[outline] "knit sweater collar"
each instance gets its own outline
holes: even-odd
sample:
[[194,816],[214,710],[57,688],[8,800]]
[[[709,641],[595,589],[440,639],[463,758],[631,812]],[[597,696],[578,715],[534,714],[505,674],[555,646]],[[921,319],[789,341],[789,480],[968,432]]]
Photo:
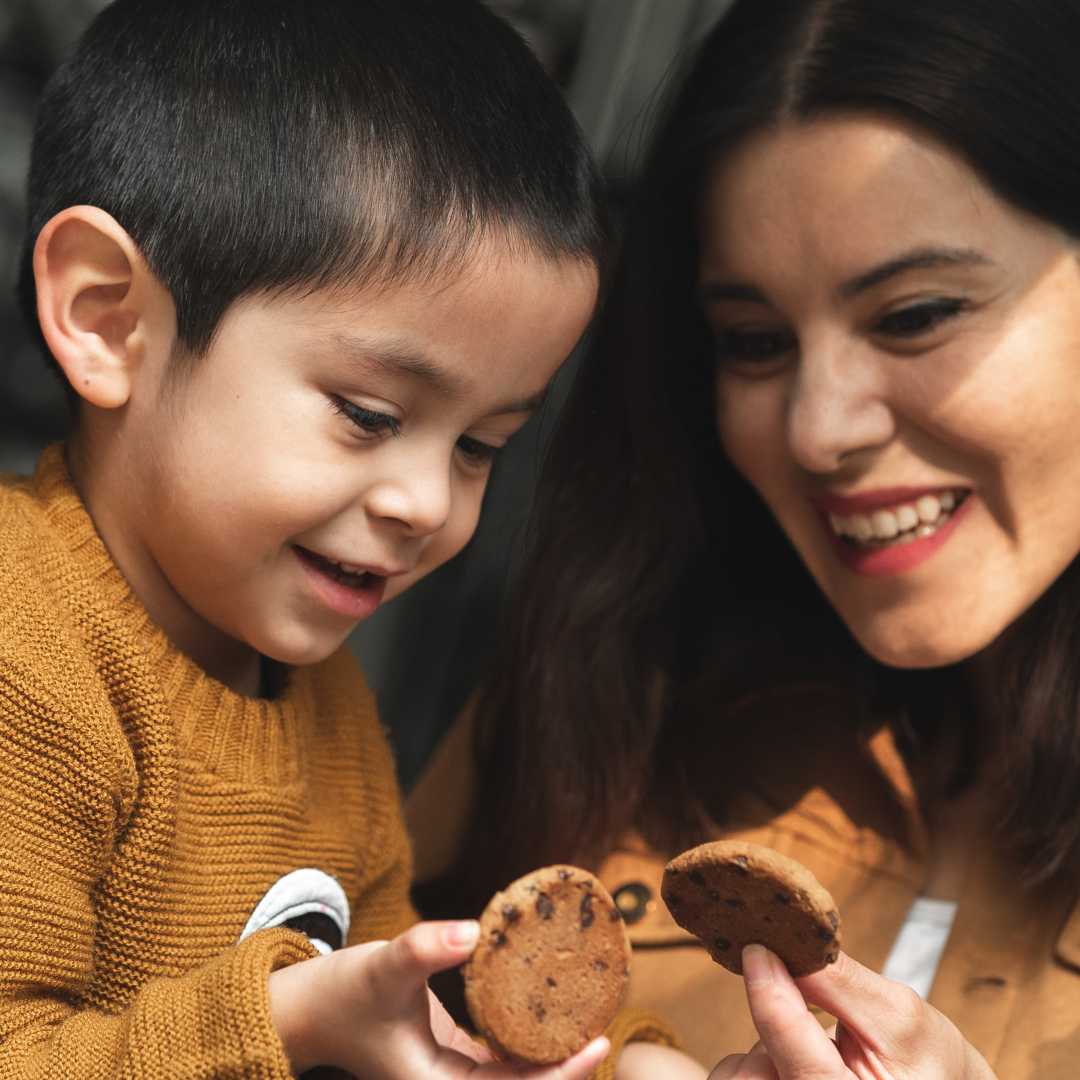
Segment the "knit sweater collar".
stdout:
[[[281,781],[296,768],[297,715],[310,712],[311,682],[306,669],[294,669],[282,694],[273,700],[240,695],[210,675],[172,643],[145,608],[110,555],[74,485],[65,461],[63,444],[48,447],[39,459],[31,489],[51,528],[77,564],[94,618],[115,629],[118,624],[128,632],[134,655],[143,671],[157,682],[166,706],[180,721],[177,734],[184,752],[202,759],[202,765],[216,772],[235,772],[242,762],[262,761],[272,774],[262,779]],[[73,587],[69,568],[56,562],[54,585],[66,593]]]

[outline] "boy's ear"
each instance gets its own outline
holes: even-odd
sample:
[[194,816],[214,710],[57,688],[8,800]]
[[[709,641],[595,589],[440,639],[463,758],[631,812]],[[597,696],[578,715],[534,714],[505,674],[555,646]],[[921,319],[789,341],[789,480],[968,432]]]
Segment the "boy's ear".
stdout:
[[75,391],[88,403],[105,409],[125,406],[152,334],[162,326],[163,304],[171,305],[171,297],[150,270],[128,233],[106,212],[93,206],[75,206],[58,213],[42,228],[36,241],[33,256],[39,323],[47,345]]

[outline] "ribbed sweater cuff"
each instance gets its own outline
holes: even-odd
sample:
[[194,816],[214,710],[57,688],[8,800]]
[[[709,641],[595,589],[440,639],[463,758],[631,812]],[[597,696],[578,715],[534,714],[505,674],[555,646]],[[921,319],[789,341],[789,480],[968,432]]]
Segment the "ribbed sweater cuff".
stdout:
[[614,1080],[616,1064],[624,1046],[628,1043],[638,1041],[650,1042],[678,1048],[678,1039],[671,1027],[654,1015],[641,1010],[627,1009],[619,1013],[605,1031],[612,1044],[611,1051],[605,1060],[591,1075],[591,1080]]
[[[147,984],[143,995],[151,999],[158,990],[162,996],[159,1009],[146,1002],[147,1008],[139,1010],[134,1024],[146,1023],[144,1032],[133,1032],[129,1044],[132,1056],[145,1058],[131,1071],[137,1076],[152,1077],[175,1074],[178,1054],[189,1068],[178,1071],[190,1076],[226,1076],[255,1080],[292,1080],[293,1072],[271,1018],[268,985],[270,972],[317,955],[316,949],[301,935],[285,928],[260,931],[200,969],[181,979],[184,989],[166,980]],[[164,1020],[173,1030],[153,1030]],[[171,1053],[171,1060],[164,1060],[162,1055]]]

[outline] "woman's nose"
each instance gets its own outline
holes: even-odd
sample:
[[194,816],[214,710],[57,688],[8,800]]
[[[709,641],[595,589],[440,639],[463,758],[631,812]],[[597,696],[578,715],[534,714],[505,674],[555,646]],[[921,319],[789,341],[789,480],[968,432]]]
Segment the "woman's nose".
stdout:
[[802,350],[787,407],[787,434],[791,453],[796,463],[809,472],[823,474],[834,472],[860,452],[878,448],[889,442],[895,433],[895,418],[888,397],[888,380],[883,365],[887,360],[876,356],[871,348],[861,343],[845,345],[820,343]]

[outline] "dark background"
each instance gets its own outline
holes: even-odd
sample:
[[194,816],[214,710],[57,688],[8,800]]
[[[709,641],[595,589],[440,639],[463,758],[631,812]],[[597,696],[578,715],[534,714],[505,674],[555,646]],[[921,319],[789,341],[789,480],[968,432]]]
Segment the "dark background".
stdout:
[[[409,787],[430,751],[482,675],[496,627],[496,615],[516,550],[520,552],[542,444],[575,365],[570,363],[549,403],[500,457],[476,537],[460,556],[360,626],[351,641],[378,696],[383,716],[395,740],[402,780]],[[629,180],[662,87],[681,55],[726,9],[732,0],[490,0],[490,4],[517,27],[564,90],[605,171],[615,208]],[[57,380],[32,342],[13,302],[14,280],[22,239],[25,176],[36,100],[46,79],[105,0],[0,0],[0,471],[30,472],[39,449],[66,432],[66,405]]]

